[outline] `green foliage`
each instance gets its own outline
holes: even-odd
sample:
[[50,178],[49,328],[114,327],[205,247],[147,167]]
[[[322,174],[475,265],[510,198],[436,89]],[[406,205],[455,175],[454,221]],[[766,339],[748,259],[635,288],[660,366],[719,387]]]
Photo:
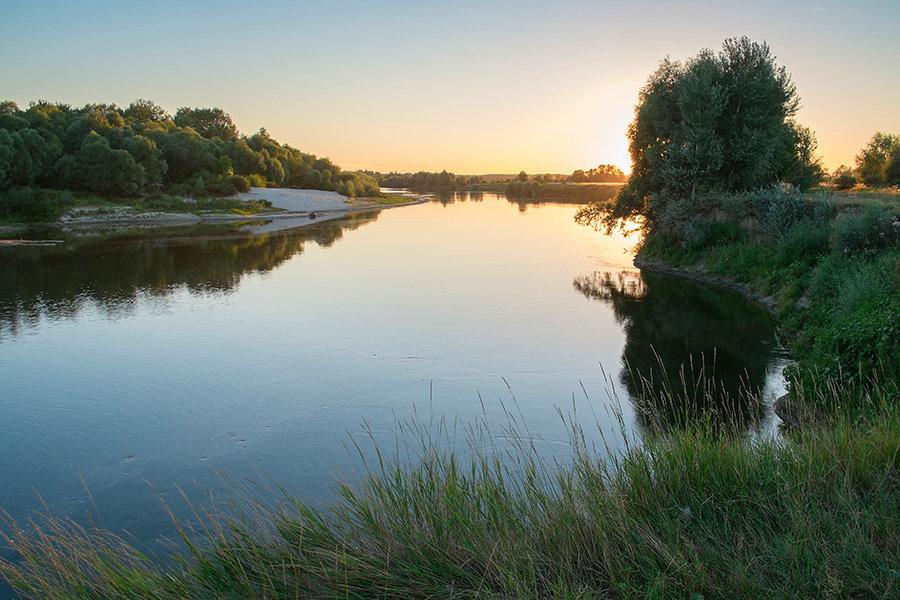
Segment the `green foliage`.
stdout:
[[626,181],[626,177],[622,171],[614,165],[610,164],[602,164],[587,171],[581,170],[576,170],[566,179],[573,183],[585,183],[589,182],[608,183],[621,183]]
[[857,173],[862,182],[870,186],[895,185],[900,184],[900,136],[876,132],[867,144],[856,157]]
[[75,189],[82,189],[108,195],[133,196],[139,193],[146,180],[145,171],[126,150],[111,149],[108,140],[93,132],[85,140],[82,146],[71,159],[63,163],[64,177]]
[[745,37],[726,40],[719,55],[707,49],[683,64],[665,58],[640,91],[635,117],[628,130],[629,146],[632,162],[632,174],[614,203],[582,215],[610,228],[631,219],[643,219],[645,227],[653,228],[658,212],[670,201],[708,194],[747,191],[786,181],[804,190],[821,179],[821,169],[813,155],[815,142],[810,131],[797,125],[792,118],[800,105],[795,88],[784,68],[777,66],[767,45],[755,43]]
[[17,104],[13,101],[5,100],[0,102],[0,115],[13,115],[19,112],[20,110]]
[[[809,199],[777,188],[716,198],[701,197],[706,212],[695,216],[686,200],[671,203],[660,213],[662,225],[646,237],[638,255],[642,260],[655,259],[680,268],[726,276],[777,302],[779,318],[793,342],[793,349],[803,376],[797,383],[802,387],[811,383],[810,372],[855,384],[879,370],[889,373],[900,372],[900,332],[896,328],[900,297],[900,218],[891,211],[875,206],[836,214],[833,203],[824,198]],[[739,224],[743,235],[729,235],[727,227]],[[726,219],[718,224],[702,214],[721,214]],[[848,410],[857,410],[849,398],[845,403]],[[681,215],[677,209],[687,206]]]
[[218,139],[223,141],[236,136],[238,131],[230,116],[219,108],[199,108],[179,107],[174,118],[175,124],[181,127],[192,129],[203,137],[210,139]]
[[248,175],[247,174],[246,178],[252,187],[266,187],[266,182],[265,177],[257,173],[252,173]]
[[406,188],[421,191],[449,191],[464,187],[469,182],[464,178],[445,170],[439,173],[435,172],[398,173],[392,172],[387,174],[377,173],[372,173],[381,187],[398,188]]
[[854,187],[857,182],[856,178],[852,170],[848,167],[844,165],[840,165],[835,171],[832,176],[831,181],[838,190],[848,190]]
[[[265,187],[287,186],[334,190],[349,195],[379,196],[381,190],[372,175],[345,171],[330,161],[277,142],[263,129],[250,137],[237,137],[237,130],[228,114],[217,108],[180,108],[173,119],[159,106],[149,100],[137,99],[124,110],[113,104],[89,104],[79,109],[44,101],[32,102],[24,112],[15,103],[7,101],[0,104],[0,191],[37,186],[44,188],[91,192],[113,197],[138,196],[166,189],[171,193],[201,197],[233,194],[248,190],[250,185]],[[23,208],[22,218],[32,220],[35,214],[52,214],[37,206],[27,211],[21,199],[33,196],[18,191],[6,206]]]
[[896,246],[900,243],[900,218],[875,207],[866,207],[859,214],[845,213],[838,216],[834,223],[832,239],[832,248],[839,252],[847,253],[862,252],[869,254],[873,254],[883,249]]
[[48,191],[43,192],[29,187],[16,187],[0,193],[0,221],[21,222],[45,222],[58,219],[64,209],[68,207],[68,199],[63,193]]
[[164,109],[150,100],[144,99],[138,99],[131,103],[128,108],[124,110],[123,115],[126,119],[136,121],[151,121],[158,122],[165,121],[171,118]]

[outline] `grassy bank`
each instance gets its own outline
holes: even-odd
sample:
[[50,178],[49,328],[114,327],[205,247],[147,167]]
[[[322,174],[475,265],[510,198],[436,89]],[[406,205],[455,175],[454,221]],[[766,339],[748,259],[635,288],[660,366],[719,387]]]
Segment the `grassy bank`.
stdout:
[[[42,519],[29,528],[6,522],[7,542],[24,560],[0,563],[0,572],[27,598],[565,598],[764,598],[768,597],[895,598],[900,591],[900,571],[895,557],[900,553],[900,413],[895,405],[886,404],[875,422],[840,421],[828,430],[799,434],[791,439],[748,441],[716,434],[707,424],[649,440],[605,462],[583,444],[578,425],[569,424],[575,454],[569,463],[549,464],[541,459],[537,445],[514,426],[496,439],[483,427],[470,432],[470,460],[453,451],[448,428],[435,432],[414,423],[401,427],[416,459],[373,453],[368,476],[360,485],[342,487],[339,501],[323,510],[286,497],[275,510],[250,501],[242,508],[211,506],[195,511],[201,526],[179,530],[188,549],[158,567],[118,537],[64,520]],[[887,402],[876,386],[868,399],[878,404]]]
[[[725,277],[768,299],[775,310],[783,333],[798,361],[797,371],[806,385],[815,385],[817,380],[833,378],[849,383],[862,381],[877,369],[890,374],[900,372],[900,223],[894,208],[860,198],[857,204],[825,194],[806,194],[774,189],[751,193],[719,196],[692,202],[689,211],[686,203],[671,202],[659,216],[657,228],[646,237],[637,259],[650,267],[673,267],[691,273]],[[842,410],[852,408],[845,403]]]
[[122,207],[128,207],[136,212],[156,211],[163,212],[199,214],[219,213],[244,215],[265,213],[275,211],[268,202],[258,200],[242,201],[236,198],[211,197],[187,198],[155,194],[134,198],[119,200],[86,192],[30,188],[17,188],[0,193],[0,225],[19,225],[33,223],[52,223],[57,221],[65,214],[75,208],[88,206],[95,207],[100,211]]

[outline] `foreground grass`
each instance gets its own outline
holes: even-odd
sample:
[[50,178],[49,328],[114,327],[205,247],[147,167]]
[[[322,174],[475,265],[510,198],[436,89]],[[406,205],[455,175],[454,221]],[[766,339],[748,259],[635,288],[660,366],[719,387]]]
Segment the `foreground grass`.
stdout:
[[514,425],[498,436],[513,443],[493,452],[476,449],[499,448],[485,426],[470,431],[469,459],[454,451],[448,427],[434,431],[413,422],[401,427],[402,458],[375,449],[363,482],[341,487],[340,498],[330,509],[319,509],[286,496],[275,510],[249,501],[241,511],[213,506],[195,511],[201,530],[179,529],[187,550],[158,567],[114,534],[45,516],[24,527],[7,519],[3,536],[22,560],[0,563],[0,571],[23,597],[48,599],[141,598],[584,598],[897,598],[900,588],[900,411],[877,389],[869,400],[879,405],[879,418],[868,422],[837,421],[830,428],[778,440],[755,440],[714,433],[709,424],[651,439],[605,461],[587,447],[578,425],[568,421],[575,455],[568,463],[550,464],[540,458],[536,445]]

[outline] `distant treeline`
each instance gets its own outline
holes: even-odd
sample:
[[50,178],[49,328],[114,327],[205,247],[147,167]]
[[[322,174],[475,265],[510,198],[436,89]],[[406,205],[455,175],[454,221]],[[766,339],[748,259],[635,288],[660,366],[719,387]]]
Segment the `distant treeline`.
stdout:
[[513,181],[506,185],[506,194],[509,199],[526,200],[530,199],[539,200],[564,200],[568,202],[602,202],[612,199],[619,191],[621,184],[595,184],[575,185],[564,182],[541,182],[534,180],[530,181]]
[[614,165],[602,164],[589,170],[576,170],[571,175],[551,174],[528,175],[524,170],[517,175],[510,175],[503,181],[494,176],[489,180],[482,176],[457,175],[449,171],[435,172],[420,171],[415,173],[401,173],[395,172],[385,173],[366,171],[365,173],[375,178],[381,187],[405,188],[421,191],[456,191],[465,190],[486,191],[497,184],[530,183],[540,184],[551,183],[623,183],[626,179],[625,174]]
[[484,179],[480,176],[469,176],[457,175],[445,170],[439,173],[421,171],[414,173],[407,173],[391,172],[386,174],[378,172],[364,172],[376,180],[381,187],[394,188],[405,188],[420,191],[449,191],[469,189],[473,186],[485,183]]
[[228,195],[248,190],[252,186],[305,188],[336,191],[347,196],[378,195],[379,187],[373,177],[357,172],[344,172],[327,158],[320,158],[276,141],[263,129],[250,136],[240,135],[230,116],[219,108],[179,108],[173,117],[152,101],[140,99],[123,108],[110,104],[88,104],[80,108],[43,101],[33,102],[23,111],[12,101],[0,101],[0,197],[9,190],[35,187],[84,191],[107,196],[132,197],[156,190],[179,195]]

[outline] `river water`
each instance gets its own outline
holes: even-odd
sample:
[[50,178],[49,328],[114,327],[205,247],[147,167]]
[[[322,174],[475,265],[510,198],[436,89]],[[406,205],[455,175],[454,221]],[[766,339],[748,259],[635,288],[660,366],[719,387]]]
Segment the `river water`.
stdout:
[[[639,406],[625,363],[648,372],[661,361],[673,373],[684,360],[697,366],[714,355],[716,376],[730,389],[743,382],[762,390],[768,402],[783,387],[780,358],[767,314],[734,293],[678,279],[642,274],[631,266],[636,238],[603,235],[574,223],[576,204],[520,204],[495,194],[461,194],[421,205],[364,213],[283,233],[248,227],[77,237],[58,231],[43,234],[66,242],[55,247],[0,248],[0,506],[20,520],[46,505],[54,514],[82,519],[88,510],[107,528],[127,531],[143,544],[174,531],[160,501],[187,515],[181,492],[193,499],[224,486],[223,476],[239,487],[247,480],[272,480],[304,499],[327,501],[337,481],[355,478],[356,460],[346,447],[350,436],[367,430],[377,443],[393,447],[399,420],[503,423],[509,412],[552,453],[565,454],[569,438],[558,414],[576,412],[593,440],[598,427],[614,449],[622,437],[640,437],[651,422]],[[775,421],[767,405],[745,408],[747,433],[772,432]],[[701,406],[685,411],[659,410],[662,421],[694,418],[711,407]]]

